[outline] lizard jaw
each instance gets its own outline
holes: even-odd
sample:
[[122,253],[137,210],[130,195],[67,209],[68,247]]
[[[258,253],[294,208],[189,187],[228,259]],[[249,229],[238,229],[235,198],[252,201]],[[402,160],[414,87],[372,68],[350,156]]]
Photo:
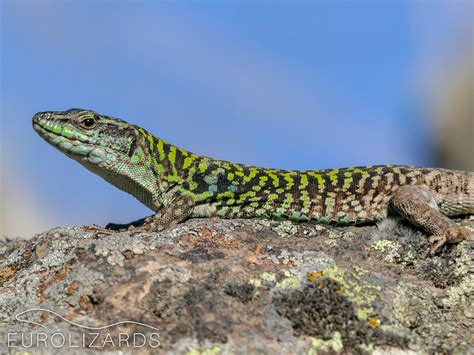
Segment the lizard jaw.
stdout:
[[88,163],[101,166],[99,165],[105,162],[109,163],[116,161],[116,155],[108,149],[94,144],[93,140],[89,137],[69,130],[46,119],[42,119],[41,116],[35,115],[33,119],[33,127],[40,136],[50,144],[68,156],[80,162]]

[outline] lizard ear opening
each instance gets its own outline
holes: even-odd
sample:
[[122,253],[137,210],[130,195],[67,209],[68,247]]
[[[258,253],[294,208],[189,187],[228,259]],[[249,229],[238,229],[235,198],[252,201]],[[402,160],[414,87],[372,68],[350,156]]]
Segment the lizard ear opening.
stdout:
[[134,137],[134,138],[130,146],[129,153],[128,151],[128,156],[131,158],[133,155],[138,145],[138,141],[137,137]]

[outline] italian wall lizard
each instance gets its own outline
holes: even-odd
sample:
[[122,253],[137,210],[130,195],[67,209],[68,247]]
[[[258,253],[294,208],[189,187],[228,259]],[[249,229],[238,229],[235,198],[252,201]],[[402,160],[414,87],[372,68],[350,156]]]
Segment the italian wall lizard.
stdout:
[[467,238],[470,232],[459,225],[447,217],[466,214],[474,214],[474,173],[442,169],[392,165],[387,165],[299,171],[270,169],[240,164],[204,157],[173,145],[153,135],[144,129],[121,120],[96,113],[90,110],[72,109],[67,111],[37,113],[33,118],[33,127],[46,141],[120,189],[131,194],[156,213],[145,220],[142,228],[146,230],[161,230],[192,217],[251,218],[286,219],[299,222],[349,224],[373,222],[384,219],[391,210],[428,232],[434,251],[446,243],[455,243]]

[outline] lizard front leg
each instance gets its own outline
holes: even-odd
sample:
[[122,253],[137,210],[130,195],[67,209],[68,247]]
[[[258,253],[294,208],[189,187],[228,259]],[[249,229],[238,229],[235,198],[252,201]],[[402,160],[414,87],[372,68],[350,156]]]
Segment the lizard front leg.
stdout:
[[440,212],[435,198],[429,190],[422,186],[401,186],[392,196],[389,205],[393,210],[412,223],[422,228],[430,234],[430,242],[434,244],[432,248],[432,253],[434,253],[446,243],[457,243],[468,238],[470,232],[465,228],[461,227]]
[[[177,189],[167,193],[167,197],[160,196],[159,202],[157,202],[158,207],[157,212],[153,215],[130,223],[124,224],[109,223],[105,228],[92,228],[92,229],[105,234],[109,234],[113,231],[132,229],[135,231],[154,232],[164,230],[171,226],[182,222],[191,217],[195,206],[195,200],[190,196],[182,193]],[[164,199],[166,202],[162,203]]]
[[147,217],[144,221],[142,226],[137,228],[148,232],[155,231],[161,231],[166,229],[173,225],[177,224],[186,220],[191,217],[195,204],[194,199],[190,196],[180,194],[176,193],[170,198],[168,203],[160,208],[153,216]]

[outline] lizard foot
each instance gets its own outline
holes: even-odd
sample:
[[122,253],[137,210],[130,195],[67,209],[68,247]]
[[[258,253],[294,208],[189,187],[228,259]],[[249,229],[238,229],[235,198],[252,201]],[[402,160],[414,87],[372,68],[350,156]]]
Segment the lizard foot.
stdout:
[[139,227],[138,228],[143,231],[148,232],[160,232],[165,230],[173,224],[174,223],[168,222],[170,223],[166,223],[162,220],[157,219],[154,215],[149,217],[145,218],[143,224]]
[[144,219],[142,225],[138,229],[145,232],[161,232],[191,217],[195,201],[191,197],[183,195],[177,195],[171,199],[173,204],[167,207],[163,207],[153,215]]
[[162,221],[157,220],[155,216],[149,216],[151,217],[144,218],[130,223],[124,224],[108,223],[104,229],[102,228],[105,232],[109,231],[109,234],[118,231],[126,231],[138,233],[143,232],[159,232],[164,230],[173,224],[171,223],[166,225],[162,223]]
[[109,229],[106,226],[106,228],[96,225],[91,225],[87,227],[87,230],[92,231],[97,233],[95,234],[98,234],[109,235],[113,233],[113,231]]
[[440,251],[441,247],[447,243],[447,237],[444,235],[436,236],[434,235],[429,237],[429,242],[434,245],[432,245],[431,252],[432,255],[435,255]]
[[433,235],[429,237],[429,242],[434,244],[431,250],[432,255],[436,254],[442,246],[448,243],[458,243],[464,240],[468,239],[469,231],[465,228],[456,226],[448,229],[445,234],[441,235]]

